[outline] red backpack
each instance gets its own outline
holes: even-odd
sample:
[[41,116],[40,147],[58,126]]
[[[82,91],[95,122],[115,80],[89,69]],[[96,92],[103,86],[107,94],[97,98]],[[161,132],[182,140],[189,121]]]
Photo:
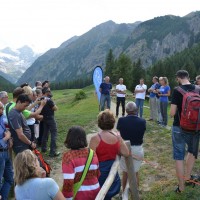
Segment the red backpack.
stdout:
[[200,88],[197,87],[199,86],[195,86],[195,90],[191,91],[186,91],[179,86],[179,87],[176,88],[178,92],[179,92],[183,95],[182,108],[181,116],[180,121],[180,127],[184,130],[191,132],[198,132],[200,129],[200,96],[199,91],[200,93]]
[[46,171],[46,177],[50,177],[50,173],[51,169],[50,165],[44,160],[43,156],[39,150],[35,149],[33,149],[33,152],[37,157],[41,167]]

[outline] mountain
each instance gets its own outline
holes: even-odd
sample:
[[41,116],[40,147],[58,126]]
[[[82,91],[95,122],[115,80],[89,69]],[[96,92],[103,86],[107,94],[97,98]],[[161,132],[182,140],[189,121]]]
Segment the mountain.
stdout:
[[129,55],[132,61],[136,61],[140,59],[143,66],[146,67],[150,66],[160,59],[163,59],[194,45],[200,41],[200,12],[194,12],[182,17],[170,15],[158,17],[144,22],[138,22],[131,24],[117,24],[112,21],[105,22],[93,28],[86,33],[78,37],[76,37],[71,41],[64,42],[59,48],[51,49],[36,60],[27,70],[18,81],[18,83],[29,82],[33,83],[37,80],[42,80],[47,79],[56,82],[63,82],[67,80],[72,80],[85,77],[90,75],[95,66],[99,65],[105,68],[105,59],[109,49],[112,49],[114,54],[116,57],[123,53]]
[[13,92],[13,91],[16,86],[7,80],[2,76],[1,75],[0,73],[0,91],[2,91]]
[[155,18],[142,23],[135,29],[131,35],[124,44],[124,53],[130,56],[132,60],[136,60],[140,58],[144,67],[147,67],[153,64],[157,61],[181,51],[182,51],[186,48],[190,47],[199,42],[200,42],[200,12],[193,12],[184,17],[181,17],[170,15]]
[[28,46],[23,46],[23,47],[16,49],[12,49],[9,47],[3,48],[5,49],[0,50],[0,75],[4,76],[3,77],[11,82],[15,83],[26,70],[29,66],[30,67],[33,62],[37,59],[40,54],[38,54],[34,53],[32,49]]
[[[121,52],[121,48],[124,42],[134,29],[139,23],[139,22],[132,24],[117,24],[112,21],[108,21],[95,27],[86,33],[81,36],[77,37],[72,41],[71,40],[66,42],[67,45],[63,48],[63,43],[59,48],[55,49],[51,49],[37,59],[32,65],[22,76],[19,80],[18,84],[28,81],[33,83],[37,80],[42,80],[46,79],[57,82],[64,80],[70,79],[74,79],[78,76],[86,75],[91,72],[96,65],[104,65],[105,58],[108,50],[111,48],[115,48],[115,53],[118,54]],[[32,76],[34,73],[34,77]]]

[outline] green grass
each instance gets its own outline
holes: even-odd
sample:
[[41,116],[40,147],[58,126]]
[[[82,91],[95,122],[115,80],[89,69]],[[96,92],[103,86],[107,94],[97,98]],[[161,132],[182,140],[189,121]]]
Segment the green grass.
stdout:
[[[172,150],[171,131],[160,127],[154,122],[147,122],[147,129],[144,138],[145,159],[151,164],[143,164],[139,173],[140,177],[141,199],[146,200],[189,200],[187,199],[196,200],[200,199],[200,189],[198,185],[194,188],[188,186],[183,194],[175,194],[174,190],[177,184],[177,179],[175,173],[175,163],[172,157]],[[97,116],[99,112],[98,107],[98,102],[94,92],[94,87],[91,86],[83,89],[87,96],[87,98],[79,101],[75,101],[75,94],[80,90],[76,89],[72,89],[53,91],[53,98],[58,107],[58,111],[56,111],[56,119],[58,126],[58,136],[57,145],[61,152],[65,149],[63,143],[66,137],[67,131],[71,126],[78,125],[83,126],[88,134],[97,129]],[[55,172],[57,168],[60,168],[61,157],[54,159],[50,159],[50,162]],[[197,160],[192,174],[200,174],[200,161]],[[144,118],[149,119],[149,109],[145,107],[144,110]],[[167,125],[171,126],[173,121],[170,117]],[[134,100],[131,94],[127,100]],[[145,106],[149,106],[148,101],[145,101]],[[56,178],[56,173],[53,177]]]
[[70,90],[71,89],[63,90],[53,91],[53,99],[55,100],[57,107],[58,105],[58,110],[56,113],[56,119],[58,126],[58,146],[62,144],[66,136],[67,130],[72,126],[76,125],[83,126],[85,129],[87,133],[93,129],[95,124],[97,120],[97,116],[99,111],[98,108],[98,103],[97,98],[94,93],[94,88],[91,86],[83,89],[87,96],[86,99],[81,100],[79,101],[75,101],[75,94],[79,91],[78,89]]

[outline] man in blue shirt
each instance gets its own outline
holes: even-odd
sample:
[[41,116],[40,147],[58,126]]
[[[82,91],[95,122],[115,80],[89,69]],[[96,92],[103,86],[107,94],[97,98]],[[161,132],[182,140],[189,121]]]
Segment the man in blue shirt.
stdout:
[[1,196],[3,200],[6,199],[8,199],[8,195],[11,187],[13,183],[13,172],[12,163],[10,158],[8,149],[9,147],[9,139],[11,138],[11,134],[10,132],[6,130],[3,120],[3,105],[0,101],[0,196]]
[[112,84],[108,81],[110,81],[110,79],[107,75],[105,78],[105,82],[101,83],[99,90],[101,94],[100,104],[101,108],[101,111],[103,111],[105,107],[105,103],[107,104],[107,108],[110,109],[111,100],[110,96],[110,92],[112,88]]

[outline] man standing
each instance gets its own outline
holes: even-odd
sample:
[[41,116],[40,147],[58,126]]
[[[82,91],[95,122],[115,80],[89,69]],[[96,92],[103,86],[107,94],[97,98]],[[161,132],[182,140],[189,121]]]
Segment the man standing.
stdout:
[[[5,106],[8,102],[8,95],[6,91],[1,91],[0,94],[0,101],[3,105],[4,108]],[[3,121],[5,125],[9,125],[8,124],[6,113],[4,109],[3,114]]]
[[149,98],[150,110],[150,117],[149,121],[157,121],[158,119],[158,101],[156,89],[158,89],[159,88],[158,77],[154,76],[152,80],[153,84],[148,90],[148,92],[150,92]]
[[0,101],[0,195],[2,198],[3,199],[8,199],[9,192],[11,187],[13,184],[13,171],[12,164],[9,153],[9,147],[10,149],[9,141],[11,138],[11,133],[7,130],[6,129],[3,120],[3,112],[4,108],[2,103]]
[[56,152],[56,148],[57,130],[57,125],[54,117],[54,113],[57,109],[57,107],[50,97],[51,97],[51,92],[50,88],[46,87],[45,86],[42,90],[43,95],[44,97],[47,101],[46,105],[44,107],[41,112],[41,115],[43,115],[43,132],[41,148],[42,148],[42,152],[46,152],[47,150],[47,145],[49,130],[51,134],[50,152],[49,156],[51,157],[55,157],[60,155],[60,152]]
[[[187,181],[191,179],[191,173],[195,162],[195,158],[193,154],[193,135],[191,134],[186,133],[185,131],[180,128],[180,119],[182,110],[182,106],[183,96],[175,87],[173,94],[172,95],[171,105],[170,116],[175,118],[174,119],[174,120],[172,128],[172,132],[173,152],[173,157],[176,163],[176,172],[178,179],[179,184],[175,192],[179,193],[183,191],[185,188],[184,179],[185,177]],[[186,91],[193,91],[195,90],[195,86],[190,83],[189,80],[189,75],[187,71],[183,70],[179,70],[176,74],[177,81],[180,85],[181,88]],[[186,169],[184,174],[184,168],[185,148],[185,144],[187,144],[188,148],[188,153],[186,159]]]
[[119,107],[121,102],[122,108],[122,116],[126,115],[125,114],[125,101],[126,91],[126,87],[123,83],[123,78],[120,78],[119,80],[119,84],[116,86],[117,98],[116,113],[116,117],[118,117],[119,111]]
[[27,124],[26,120],[22,113],[29,105],[31,103],[31,99],[27,96],[29,95],[22,94],[17,98],[15,107],[8,113],[8,118],[10,125],[10,129],[13,139],[13,151],[17,154],[27,149],[32,149],[36,148],[36,144],[30,140],[31,138],[31,133],[30,129]]
[[[137,108],[136,104],[133,102],[129,102],[126,104],[126,108],[127,116],[125,117],[119,118],[117,126],[117,128],[120,132],[121,136],[124,140],[130,140],[131,144],[131,151],[133,155],[134,158],[135,156],[134,163],[134,167],[136,174],[138,186],[139,186],[139,177],[138,172],[140,168],[142,162],[142,158],[144,157],[143,147],[142,146],[143,142],[143,138],[146,128],[146,121],[143,119],[138,117],[137,114],[138,109]],[[120,164],[121,167],[123,172],[123,178],[122,180],[123,192],[126,186],[128,176],[124,157],[122,157]]]
[[140,84],[136,86],[134,93],[135,92],[136,103],[140,117],[142,118],[143,114],[143,107],[146,93],[147,87],[144,83],[144,79],[142,77],[140,80]]
[[105,103],[107,104],[107,108],[110,109],[111,100],[110,96],[110,92],[112,88],[112,84],[108,81],[110,81],[110,79],[107,75],[104,80],[106,81],[102,83],[101,84],[99,90],[101,94],[100,104],[101,108],[101,111],[103,111],[105,107]]

